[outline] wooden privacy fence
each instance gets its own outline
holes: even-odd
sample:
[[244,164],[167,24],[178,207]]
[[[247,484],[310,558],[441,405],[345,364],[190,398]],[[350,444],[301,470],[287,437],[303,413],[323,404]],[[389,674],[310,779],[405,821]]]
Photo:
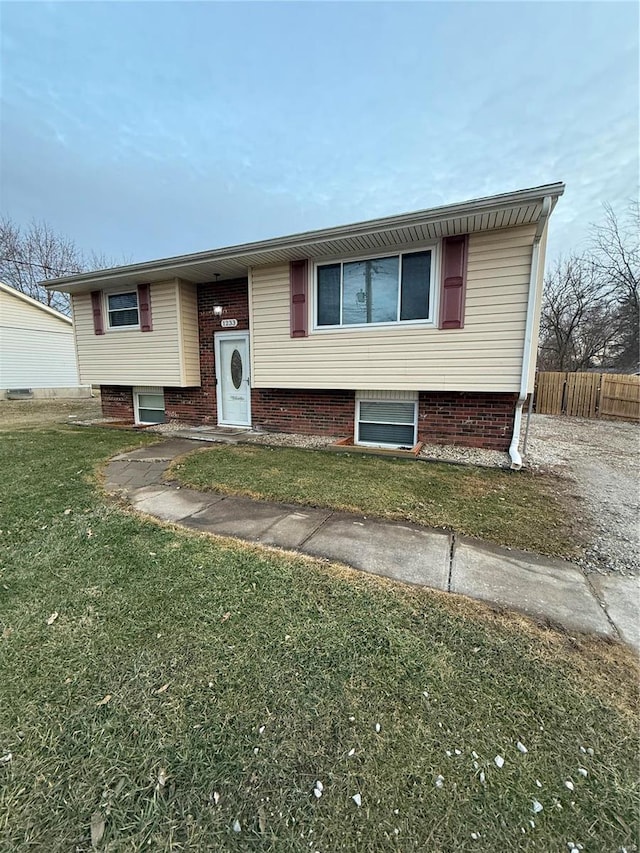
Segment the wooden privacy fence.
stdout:
[[603,374],[600,392],[600,399],[599,414],[605,416],[618,417],[627,419],[640,420],[640,376]]
[[590,418],[602,416],[620,418],[628,420],[640,420],[640,376],[611,374],[544,372],[536,374],[535,411],[544,414],[562,414]]

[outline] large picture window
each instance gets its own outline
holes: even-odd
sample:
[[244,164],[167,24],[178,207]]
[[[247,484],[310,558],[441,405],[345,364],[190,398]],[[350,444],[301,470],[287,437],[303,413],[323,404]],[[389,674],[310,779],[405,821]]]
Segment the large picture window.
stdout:
[[432,249],[413,252],[407,252],[376,258],[321,264],[316,267],[316,327],[334,327],[430,320],[431,305]]
[[111,294],[107,296],[109,325],[110,328],[120,328],[138,326],[139,322],[138,301],[138,296],[136,291],[123,293]]

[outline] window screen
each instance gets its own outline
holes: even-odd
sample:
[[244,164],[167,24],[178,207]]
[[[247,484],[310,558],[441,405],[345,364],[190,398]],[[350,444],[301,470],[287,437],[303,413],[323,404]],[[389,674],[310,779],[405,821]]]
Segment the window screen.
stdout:
[[318,268],[317,291],[317,319],[318,325],[340,325],[341,264],[332,264]]
[[429,317],[429,289],[431,258],[431,252],[406,253],[402,257],[401,298],[400,320],[414,320]]

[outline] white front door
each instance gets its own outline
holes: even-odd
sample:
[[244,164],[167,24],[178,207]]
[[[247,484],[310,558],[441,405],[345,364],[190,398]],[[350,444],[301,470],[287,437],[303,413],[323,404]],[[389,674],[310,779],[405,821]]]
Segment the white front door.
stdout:
[[215,352],[217,387],[217,418],[220,425],[251,426],[250,389],[249,332],[223,332],[215,334]]

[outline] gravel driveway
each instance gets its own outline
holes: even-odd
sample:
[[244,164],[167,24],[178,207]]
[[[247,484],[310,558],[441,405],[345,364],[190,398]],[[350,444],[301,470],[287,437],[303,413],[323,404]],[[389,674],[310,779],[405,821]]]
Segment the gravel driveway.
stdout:
[[591,546],[587,552],[583,568],[592,571],[640,574],[640,425],[635,423],[541,415],[532,415],[527,452],[527,463],[534,468],[550,470],[573,481],[575,493],[584,501],[585,514],[590,518]]

